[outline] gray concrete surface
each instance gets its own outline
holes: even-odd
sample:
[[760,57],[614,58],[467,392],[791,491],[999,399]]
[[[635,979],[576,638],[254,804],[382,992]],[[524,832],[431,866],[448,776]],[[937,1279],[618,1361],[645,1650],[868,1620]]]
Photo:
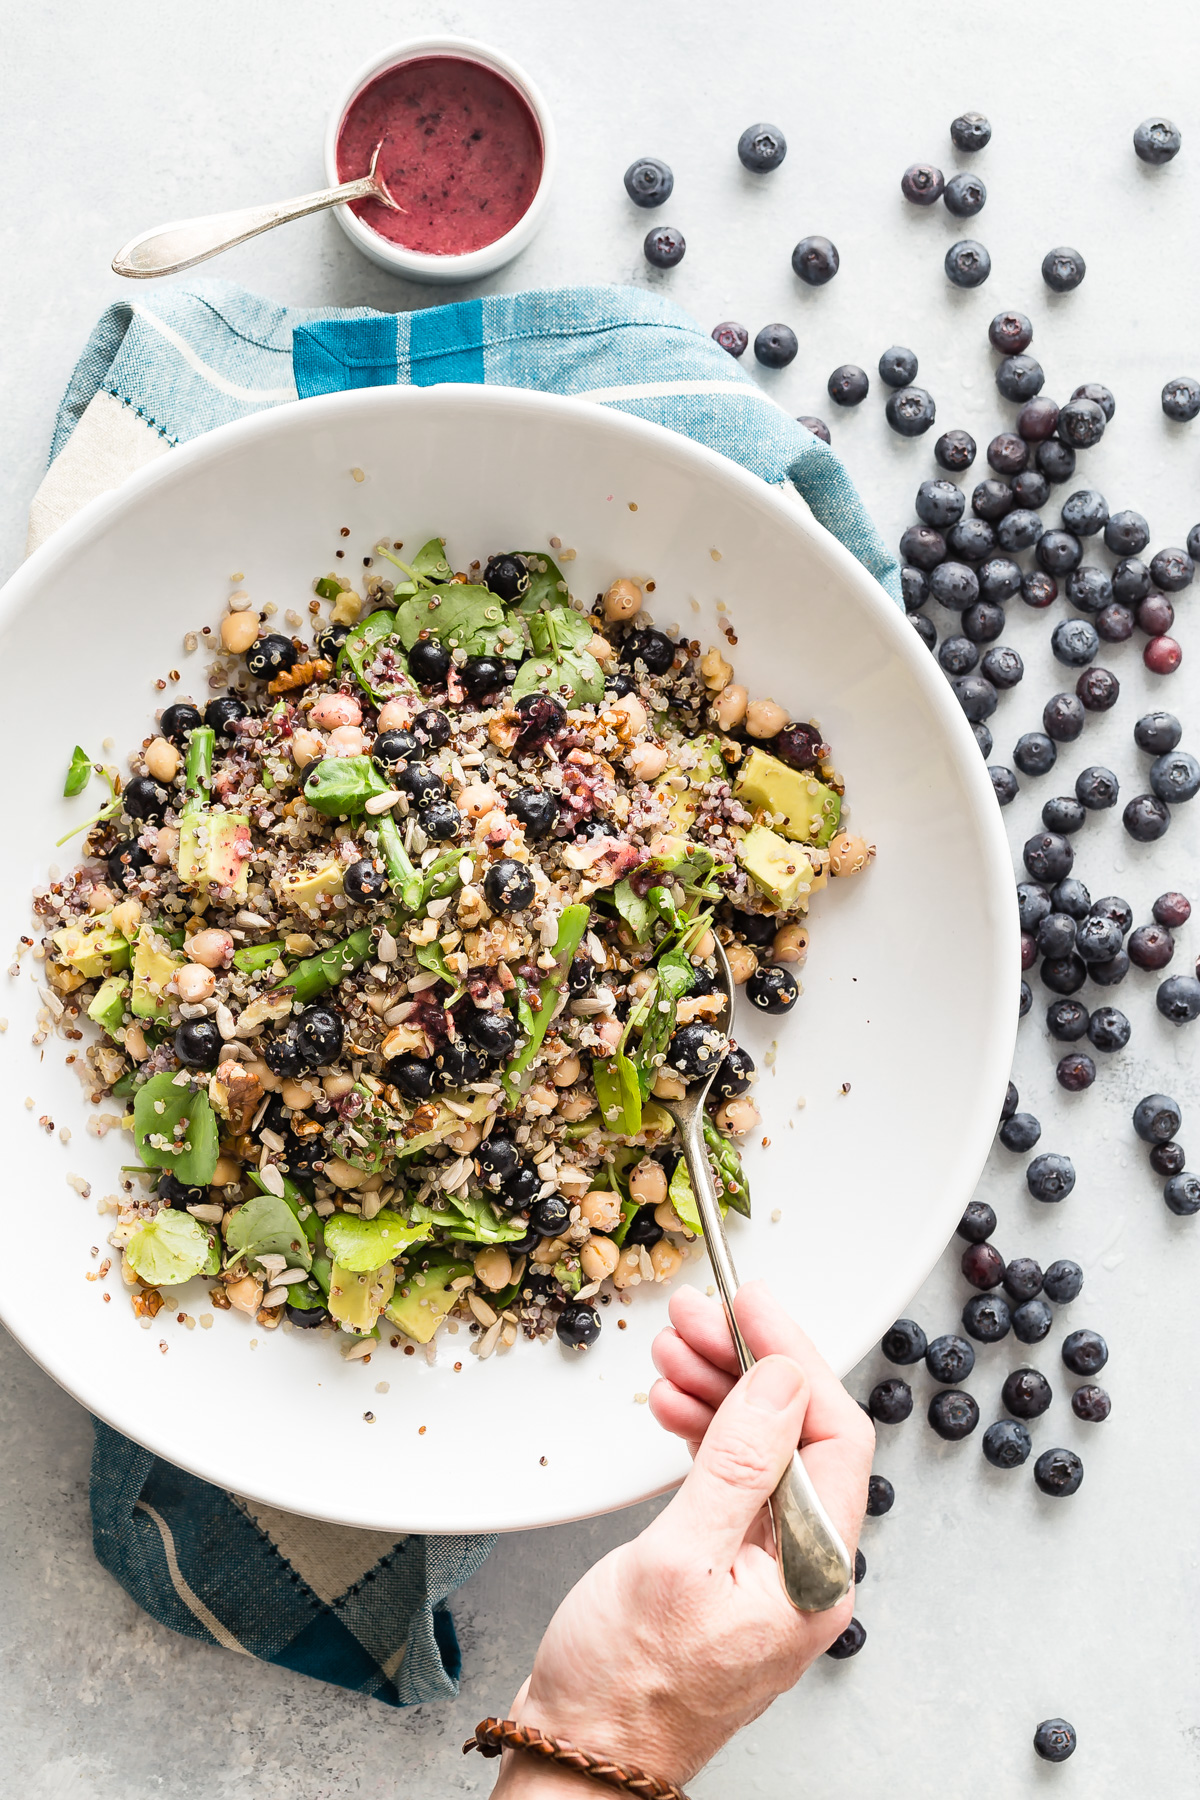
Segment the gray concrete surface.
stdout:
[[[97,313],[122,288],[106,269],[116,245],[151,223],[316,186],[324,108],[348,72],[379,45],[426,29],[460,30],[499,42],[543,83],[562,130],[562,175],[551,215],[536,245],[495,283],[506,288],[592,280],[661,282],[702,320],[791,321],[802,339],[798,361],[768,382],[789,410],[826,414],[825,375],[846,359],[868,367],[893,340],[915,347],[944,425],[964,424],[984,443],[1011,415],[996,403],[984,330],[999,307],[1029,309],[1052,394],[1100,378],[1118,395],[1116,421],[1079,478],[1150,517],[1154,544],[1179,543],[1200,512],[1197,431],[1165,424],[1156,397],[1166,377],[1199,370],[1195,20],[1182,9],[1071,3],[998,26],[995,15],[857,4],[767,9],[535,0],[394,8],[369,0],[335,13],[308,0],[122,6],[117,13],[62,0],[31,0],[7,17],[1,83],[8,123],[1,302],[6,454],[0,474],[0,567],[15,566],[58,395]],[[894,1796],[1184,1796],[1200,1776],[1197,1616],[1197,1222],[1170,1218],[1127,1123],[1134,1098],[1162,1086],[1190,1108],[1183,1135],[1195,1148],[1196,1040],[1157,1019],[1151,979],[1136,974],[1110,996],[1132,1017],[1134,1041],[1081,1097],[1058,1092],[1038,1002],[1023,1032],[1014,1076],[1052,1147],[1075,1157],[1080,1183],[1061,1209],[1027,1198],[1020,1159],[997,1149],[983,1183],[1007,1254],[1076,1255],[1088,1268],[1085,1294],[1031,1359],[1057,1387],[1035,1447],[1066,1442],[1085,1456],[1086,1483],[1070,1502],[1042,1499],[1028,1474],[990,1471],[975,1442],[942,1446],[921,1419],[931,1384],[920,1374],[915,1419],[882,1435],[876,1466],[896,1482],[897,1507],[863,1534],[869,1569],[858,1605],[870,1642],[852,1664],[822,1663],[694,1783],[695,1795]],[[405,1715],[175,1637],[148,1622],[91,1560],[86,1501],[89,1427],[77,1406],[1,1340],[0,1795],[116,1800],[170,1790],[182,1800],[334,1800],[488,1792],[490,1771],[457,1749],[477,1717],[507,1706],[553,1605],[591,1559],[638,1528],[646,1511],[506,1540],[456,1602],[466,1669],[459,1702]],[[282,300],[400,307],[433,302],[362,262],[329,219],[312,219],[232,254],[212,270]],[[1145,780],[1128,732],[1136,714],[1157,702],[1195,722],[1194,665],[1156,686],[1129,645],[1108,655],[1127,691],[1010,811],[1014,847],[1036,826],[1039,804],[1089,761],[1112,763],[1129,794]],[[1168,838],[1150,850],[1129,844],[1114,813],[1088,822],[1077,866],[1094,893],[1124,892],[1141,920],[1163,887],[1199,888],[1195,830],[1182,809]],[[832,419],[836,441],[890,538],[909,522],[912,490],[933,469],[929,449],[890,436],[877,390],[858,412]],[[996,135],[976,165],[991,190],[987,210],[969,225],[904,207],[897,179],[912,159],[957,167],[946,125],[965,106],[989,113]],[[637,153],[664,155],[677,172],[669,216],[689,237],[687,260],[666,279],[640,261],[646,218],[624,202],[620,172]],[[1063,678],[1047,649],[1048,621],[1016,604],[1005,636],[1026,654],[1030,674],[993,721],[1000,761]],[[1113,1419],[1097,1429],[1073,1421],[1059,1339],[1083,1322],[1109,1337]],[[740,129],[759,117],[780,122],[792,142],[788,163],[768,182],[744,176],[732,152]],[[953,1246],[909,1309],[933,1333],[953,1328],[965,1295]],[[843,271],[827,290],[803,291],[788,270],[791,243],[809,231],[838,241]],[[1148,172],[1132,158],[1132,126],[1159,109],[1183,125],[1184,152],[1170,168]],[[991,283],[972,295],[948,290],[940,265],[949,242],[979,235],[995,259]],[[1043,250],[1065,241],[1084,250],[1089,278],[1074,296],[1048,297],[1037,274]],[[1036,1720],[1061,1712],[1079,1728],[1079,1754],[1058,1770],[1037,1764],[1029,1745]],[[981,1354],[972,1387],[988,1420],[1019,1347]],[[938,952],[935,833],[928,889],[898,925]],[[937,1068],[896,1070],[918,1106],[937,1106]],[[860,1146],[863,1182],[887,1180],[887,1145]],[[1189,970],[1200,939],[1191,927],[1174,967]],[[864,1395],[882,1368],[868,1361],[850,1381]],[[1179,632],[1189,657],[1191,598],[1183,597]]]

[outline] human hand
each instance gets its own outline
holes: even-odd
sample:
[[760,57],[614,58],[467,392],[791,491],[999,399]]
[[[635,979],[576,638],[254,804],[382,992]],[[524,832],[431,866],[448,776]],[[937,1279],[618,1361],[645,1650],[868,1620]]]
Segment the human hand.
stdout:
[[[682,1784],[727,1741],[794,1683],[850,1622],[852,1598],[821,1614],[800,1614],[789,1605],[780,1583],[766,1503],[797,1443],[827,1511],[853,1555],[864,1507],[874,1439],[871,1425],[805,1336],[760,1281],[741,1288],[736,1301],[737,1320],[758,1364],[741,1378],[722,1307],[682,1287],[670,1301],[672,1326],[656,1338],[653,1355],[661,1376],[649,1398],[656,1419],[692,1446],[695,1463],[676,1496],[644,1533],[598,1562],[569,1593],[550,1622],[511,1715],[552,1735]],[[507,1756],[494,1794],[507,1800],[594,1795],[596,1784],[518,1752]]]

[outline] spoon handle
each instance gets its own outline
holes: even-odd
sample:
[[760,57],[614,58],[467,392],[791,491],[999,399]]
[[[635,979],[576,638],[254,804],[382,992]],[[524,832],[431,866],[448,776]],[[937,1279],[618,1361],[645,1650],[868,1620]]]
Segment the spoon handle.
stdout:
[[279,225],[339,204],[359,199],[382,198],[380,189],[373,173],[355,180],[267,206],[252,207],[167,224],[142,234],[125,245],[112,260],[113,272],[132,279],[146,279],[178,273]]
[[[849,1592],[853,1569],[847,1549],[827,1515],[797,1449],[768,1503],[774,1532],[781,1581],[788,1600],[798,1611],[821,1612],[837,1604]],[[738,1282],[719,1208],[717,1193],[704,1143],[702,1108],[697,1107],[681,1133],[685,1158],[709,1256],[742,1370],[747,1371],[755,1361],[737,1324],[733,1304]]]

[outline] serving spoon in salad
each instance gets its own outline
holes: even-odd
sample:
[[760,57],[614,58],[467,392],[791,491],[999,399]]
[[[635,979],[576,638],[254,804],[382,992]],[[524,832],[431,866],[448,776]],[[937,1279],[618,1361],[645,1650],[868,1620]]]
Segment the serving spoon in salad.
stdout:
[[[849,1553],[828,1516],[797,1449],[768,1503],[781,1579],[786,1596],[797,1611],[821,1612],[837,1604],[850,1589],[853,1571]],[[712,1269],[742,1372],[746,1372],[755,1362],[736,1321],[733,1302],[739,1284],[725,1232],[714,1175],[707,1155],[703,1131],[705,1102],[717,1068],[688,1087],[683,1099],[661,1101],[675,1119]],[[717,986],[725,1001],[723,1027],[727,1034],[732,1021],[734,983],[724,948],[716,941]]]

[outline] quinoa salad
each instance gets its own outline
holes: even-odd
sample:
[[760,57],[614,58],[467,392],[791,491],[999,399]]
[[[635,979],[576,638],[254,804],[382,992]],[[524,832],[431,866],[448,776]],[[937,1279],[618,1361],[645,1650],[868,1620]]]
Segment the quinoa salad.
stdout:
[[672,1279],[702,1231],[668,1103],[711,1075],[703,1134],[723,1207],[750,1214],[738,1142],[759,1125],[752,1058],[736,1043],[717,972],[718,939],[747,1006],[782,1016],[798,1002],[811,894],[868,866],[874,847],[847,829],[842,784],[818,725],[744,689],[722,651],[656,628],[647,611],[656,584],[620,576],[590,605],[570,595],[562,570],[542,553],[497,553],[455,574],[437,537],[406,557],[403,542],[376,545],[360,593],[340,574],[318,577],[307,600],[313,641],[279,633],[239,586],[204,639],[218,648],[204,697],[169,703],[122,772],[77,748],[64,792],[105,784],[106,802],[84,823],[86,857],[70,874],[38,886],[34,900],[56,1027],[79,1041],[85,1015],[99,1031],[73,1058],[97,1118],[131,1135],[110,1241],[135,1312],[148,1320],[187,1282],[205,1283],[211,1307],[338,1338],[347,1356],[365,1356],[381,1336],[432,1349],[440,1327],[468,1327],[481,1356],[529,1337],[580,1350],[595,1341],[614,1293]]

